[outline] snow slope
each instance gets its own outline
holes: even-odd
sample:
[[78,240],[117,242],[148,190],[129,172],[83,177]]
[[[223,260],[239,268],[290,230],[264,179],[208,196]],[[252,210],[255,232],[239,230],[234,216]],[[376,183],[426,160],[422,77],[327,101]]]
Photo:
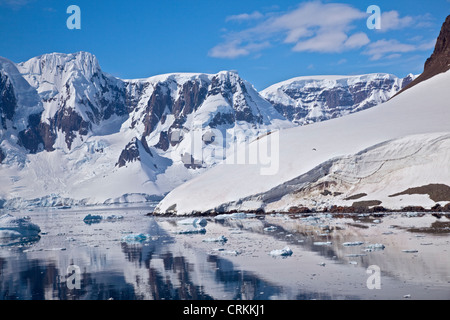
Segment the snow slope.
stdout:
[[[387,190],[373,195],[379,198],[369,200],[379,200],[382,205],[386,203],[393,207],[400,206],[400,200],[406,197],[386,197],[386,195],[401,192],[409,188],[440,182],[450,186],[450,172],[448,164],[448,134],[450,130],[450,92],[448,88],[450,81],[450,71],[436,76],[417,85],[391,100],[376,107],[343,117],[306,126],[280,131],[278,141],[279,153],[274,155],[273,161],[279,160],[278,171],[272,175],[261,175],[261,169],[265,164],[248,165],[226,164],[220,165],[178,187],[167,195],[159,204],[155,212],[162,213],[190,214],[196,212],[219,212],[235,209],[248,210],[265,209],[267,204],[271,204],[270,210],[282,209],[299,203],[280,203],[274,206],[275,200],[292,193],[292,189],[283,188],[283,184],[297,179],[295,183],[314,183],[329,173],[333,163],[338,159],[350,158],[357,159],[357,154],[362,153],[357,162],[369,162],[373,152],[362,152],[379,144],[388,143],[384,149],[386,156],[380,157],[386,161],[391,158],[407,158],[414,153],[422,142],[442,140],[441,144],[434,144],[435,148],[430,148],[425,156],[431,163],[420,163],[419,158],[414,162],[415,182],[406,178],[411,171],[406,169],[402,171],[407,162],[400,162],[390,179],[385,179],[367,188],[358,186],[362,190]],[[266,136],[254,142],[260,146],[267,145],[271,136]],[[419,203],[427,205],[431,203],[417,198],[402,205]],[[345,196],[353,194],[350,186]],[[270,203],[263,201],[265,197],[271,199]],[[353,175],[351,171],[344,176]],[[277,194],[271,194],[275,189]]]

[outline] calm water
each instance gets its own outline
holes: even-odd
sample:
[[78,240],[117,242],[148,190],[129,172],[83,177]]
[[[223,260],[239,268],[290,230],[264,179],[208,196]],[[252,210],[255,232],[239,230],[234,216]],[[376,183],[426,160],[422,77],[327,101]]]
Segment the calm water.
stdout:
[[[34,243],[10,245],[3,244],[0,248],[0,300],[58,299],[124,300],[237,299],[263,300],[272,299],[400,299],[450,299],[449,233],[428,232],[426,228],[436,222],[436,217],[384,217],[381,221],[326,218],[312,220],[270,216],[219,221],[210,218],[202,233],[194,234],[179,233],[188,227],[177,224],[180,219],[147,217],[152,207],[134,208],[109,208],[53,210],[52,209],[16,212],[9,212],[18,217],[27,215],[42,229],[41,238]],[[381,270],[381,289],[370,290],[367,286],[367,267],[377,265]],[[386,245],[385,250],[369,251],[363,246],[343,246],[345,241],[360,241],[367,243],[382,243]],[[87,214],[122,217],[88,224],[82,220]],[[287,247],[294,252],[286,258],[270,256],[269,251]],[[125,235],[144,233],[148,237],[142,242],[123,241]],[[74,266],[79,268],[79,289],[71,287]],[[425,227],[424,232],[407,231],[410,226]],[[226,236],[227,242],[213,242],[220,236]],[[439,220],[445,224],[448,220],[444,217]],[[412,248],[418,252],[403,252]]]

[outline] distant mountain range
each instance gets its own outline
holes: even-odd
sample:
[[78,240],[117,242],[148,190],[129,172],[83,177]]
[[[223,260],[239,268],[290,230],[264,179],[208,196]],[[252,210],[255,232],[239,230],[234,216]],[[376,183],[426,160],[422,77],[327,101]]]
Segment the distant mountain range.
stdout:
[[84,51],[72,54],[51,53],[17,64],[5,58],[0,58],[0,199],[6,206],[91,204],[142,201],[161,197],[182,183],[223,161],[230,152],[260,136],[274,131],[331,119],[376,106],[388,100],[417,77],[411,74],[402,79],[388,74],[375,74],[356,76],[323,76],[295,78],[272,86],[260,92],[235,72],[225,71],[214,74],[165,74],[144,79],[122,80],[103,72],[95,56]]

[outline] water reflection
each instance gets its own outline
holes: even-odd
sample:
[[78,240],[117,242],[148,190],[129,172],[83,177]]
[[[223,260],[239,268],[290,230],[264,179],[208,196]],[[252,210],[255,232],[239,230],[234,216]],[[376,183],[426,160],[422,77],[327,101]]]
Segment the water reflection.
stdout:
[[[302,269],[292,277],[292,286],[281,286],[276,274],[265,276],[222,255],[192,245],[201,243],[202,235],[180,235],[173,232],[179,227],[174,219],[162,221],[149,217],[145,217],[144,212],[137,210],[124,211],[124,218],[114,222],[103,220],[95,224],[86,224],[83,220],[84,212],[66,212],[57,214],[42,212],[32,218],[45,231],[39,242],[0,248],[0,299],[5,300],[73,300],[108,300],[201,300],[222,299],[245,300],[290,299],[359,299],[359,294],[337,293],[326,287],[319,287],[315,290],[301,284]],[[263,218],[215,222],[211,221],[207,226],[219,231],[242,232],[242,240],[251,234],[264,237],[267,242],[274,241],[295,247],[294,253],[302,250],[345,265],[345,254],[356,251],[341,246],[333,230],[327,233],[320,227],[302,224],[297,221],[268,220]],[[375,262],[387,271],[401,268],[404,260],[388,255],[361,256],[358,261],[362,266]],[[80,289],[69,289],[67,267],[77,265],[81,268]],[[121,241],[122,236],[132,232],[146,234],[146,240],[138,244]],[[316,246],[315,242],[333,240],[333,246]],[[277,271],[279,261],[270,259],[271,266]],[[392,267],[379,260],[388,256]],[[274,232],[264,231],[269,226],[277,226]],[[259,243],[248,243],[249,248]],[[315,264],[314,268],[325,269]]]

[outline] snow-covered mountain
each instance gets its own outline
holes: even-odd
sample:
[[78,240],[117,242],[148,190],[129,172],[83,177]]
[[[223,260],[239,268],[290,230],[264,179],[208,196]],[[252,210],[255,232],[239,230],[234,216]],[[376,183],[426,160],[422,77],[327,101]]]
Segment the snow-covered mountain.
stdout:
[[[392,210],[412,206],[420,206],[428,208],[450,204],[450,93],[450,72],[448,66],[450,47],[450,18],[446,19],[439,36],[433,56],[425,62],[424,73],[432,76],[416,82],[406,90],[379,106],[327,121],[280,131],[274,134],[264,136],[237,150],[236,154],[247,154],[262,149],[269,152],[269,161],[250,164],[245,166],[227,163],[219,165],[171,191],[156,207],[155,213],[188,214],[199,213],[221,213],[235,210],[264,211],[295,211],[305,207],[323,209],[333,206],[369,207],[382,206]],[[261,174],[269,162],[277,169],[268,175]],[[276,87],[272,90],[278,98],[282,95]],[[338,79],[328,78],[320,81],[337,81]],[[289,88],[289,81],[284,88]]]
[[372,74],[353,76],[314,76],[298,77],[275,84],[260,92],[262,96],[272,103],[277,110],[287,118],[295,123],[303,125],[339,117],[378,105],[387,101],[403,88],[413,81],[417,77],[411,74],[402,79],[390,74],[377,73]]
[[[450,71],[436,76],[415,86],[382,105],[343,117],[300,127],[279,131],[278,154],[272,154],[272,161],[278,161],[278,171],[272,175],[261,175],[262,164],[242,166],[230,164],[219,165],[178,187],[167,195],[158,205],[155,212],[162,213],[191,214],[197,212],[224,212],[234,210],[286,211],[293,207],[306,206],[319,209],[335,205],[351,206],[354,202],[367,201],[367,205],[379,205],[394,209],[409,205],[433,206],[437,203],[444,204],[450,200],[446,190],[450,188],[450,115],[450,93],[448,89],[450,82]],[[253,142],[259,146],[271,144],[268,136]],[[443,198],[429,198],[432,193],[443,193]],[[421,191],[411,192],[411,187]]]
[[[17,64],[0,57],[0,204],[12,207],[27,205],[42,205],[46,206],[144,201],[161,197],[185,182],[222,162],[244,164],[262,162],[270,165],[263,170],[268,173],[278,168],[271,166],[267,155],[272,149],[266,146],[259,147],[257,156],[246,154],[237,156],[235,151],[263,138],[276,139],[280,130],[294,127],[298,124],[320,121],[358,111],[383,102],[413,77],[400,80],[393,76],[380,74],[355,77],[322,77],[294,82],[258,93],[252,85],[233,71],[223,71],[216,74],[178,73],[154,76],[150,78],[123,80],[103,72],[95,56],[85,51],[71,54],[51,53]],[[301,108],[313,108],[301,119],[298,100],[286,99],[289,85],[294,86],[299,94],[315,102],[304,103]]]
[[0,59],[0,111],[2,122],[0,134],[0,199],[11,206],[19,206],[25,203],[43,205],[108,203],[144,200],[163,195],[178,185],[223,160],[229,151],[262,134],[294,125],[278,113],[271,104],[262,98],[251,84],[240,78],[236,72],[220,72],[216,74],[171,74],[136,80],[121,80],[104,73],[94,55],[84,52],[72,54],[47,54],[16,64],[4,58]]

